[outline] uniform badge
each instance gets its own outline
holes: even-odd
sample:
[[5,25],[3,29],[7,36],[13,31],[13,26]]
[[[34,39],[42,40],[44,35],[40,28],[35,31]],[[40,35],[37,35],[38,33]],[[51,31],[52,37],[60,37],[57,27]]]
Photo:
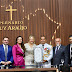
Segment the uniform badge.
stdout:
[[48,55],[50,53],[50,49],[49,48],[45,48],[44,50]]

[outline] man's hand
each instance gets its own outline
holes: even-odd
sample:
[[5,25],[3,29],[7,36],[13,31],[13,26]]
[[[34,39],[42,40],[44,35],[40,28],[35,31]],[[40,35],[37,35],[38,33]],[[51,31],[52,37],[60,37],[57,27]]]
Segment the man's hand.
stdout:
[[43,63],[48,62],[47,60],[43,60]]
[[2,61],[1,62],[4,66],[6,62]]
[[11,63],[11,61],[7,61],[6,64],[7,65]]

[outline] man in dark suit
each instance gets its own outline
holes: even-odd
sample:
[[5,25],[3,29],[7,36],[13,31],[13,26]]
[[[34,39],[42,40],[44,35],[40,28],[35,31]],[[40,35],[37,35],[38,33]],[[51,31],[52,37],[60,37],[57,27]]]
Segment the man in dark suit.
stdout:
[[66,52],[67,52],[65,48],[66,47],[61,44],[61,39],[60,38],[56,38],[55,41],[56,46],[54,47],[53,48],[53,65],[57,65],[61,64],[61,60],[64,60],[64,64],[67,64],[68,62],[68,57]]
[[68,57],[68,64],[72,66],[72,35],[69,36],[69,42],[71,43],[66,46]]
[[[4,64],[6,69],[7,67],[5,66],[7,66],[13,62],[12,49],[12,47],[8,45],[9,41],[9,38],[8,37],[4,37],[2,42],[4,43],[1,45],[0,46],[0,62],[3,66]],[[2,68],[3,68],[3,67],[2,66]]]

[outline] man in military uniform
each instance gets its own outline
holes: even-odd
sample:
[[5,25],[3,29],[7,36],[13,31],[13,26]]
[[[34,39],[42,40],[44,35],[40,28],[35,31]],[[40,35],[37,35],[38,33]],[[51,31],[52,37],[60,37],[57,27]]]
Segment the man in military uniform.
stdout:
[[45,36],[41,36],[40,41],[41,45],[40,43],[37,47],[41,47],[42,48],[43,58],[43,63],[42,67],[45,68],[51,68],[51,60],[53,56],[53,51],[52,46],[46,43],[46,37]]

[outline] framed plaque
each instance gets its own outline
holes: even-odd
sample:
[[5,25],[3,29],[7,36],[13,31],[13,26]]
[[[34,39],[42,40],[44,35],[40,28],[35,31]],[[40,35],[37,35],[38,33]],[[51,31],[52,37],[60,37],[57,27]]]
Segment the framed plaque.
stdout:
[[42,55],[43,57],[42,52],[42,48],[40,47],[35,47],[34,50],[34,61],[38,63],[41,62],[42,62],[43,59]]

